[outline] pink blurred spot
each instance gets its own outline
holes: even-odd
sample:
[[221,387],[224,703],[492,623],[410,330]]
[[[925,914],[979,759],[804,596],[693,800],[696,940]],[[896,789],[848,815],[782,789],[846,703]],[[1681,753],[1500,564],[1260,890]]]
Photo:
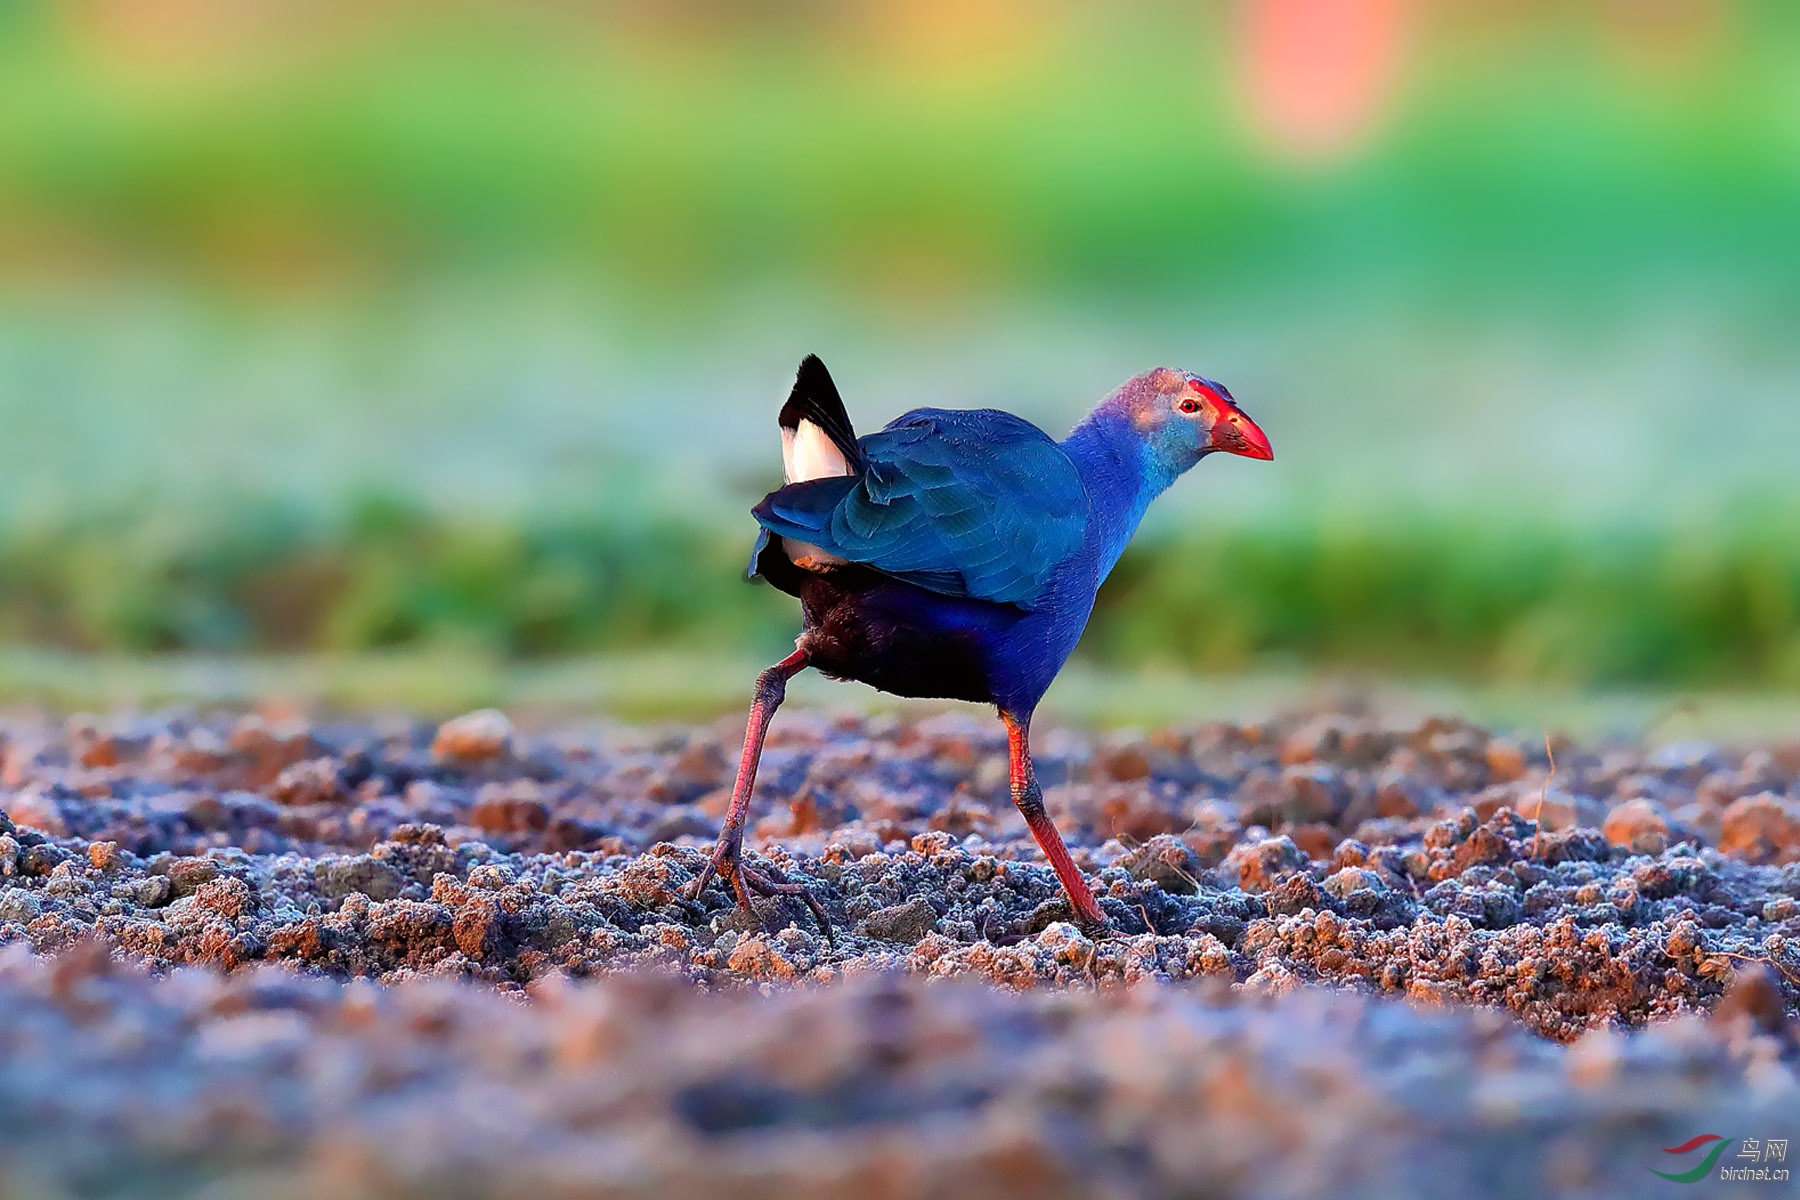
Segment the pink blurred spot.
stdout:
[[1332,157],[1348,146],[1379,117],[1391,95],[1414,22],[1414,12],[1407,0],[1244,0],[1239,47],[1246,96],[1255,121],[1272,143],[1295,158],[1314,160]]

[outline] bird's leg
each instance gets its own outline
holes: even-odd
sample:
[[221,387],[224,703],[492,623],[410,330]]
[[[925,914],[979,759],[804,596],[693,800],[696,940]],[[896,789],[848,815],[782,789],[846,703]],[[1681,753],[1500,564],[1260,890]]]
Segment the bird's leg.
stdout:
[[1008,731],[1011,793],[1032,834],[1046,855],[1069,900],[1077,925],[1090,936],[1103,936],[1109,932],[1108,923],[1088,885],[1076,867],[1044,806],[1041,789],[1035,777],[1029,746],[1030,713],[1022,717],[1002,710],[1001,717]]
[[743,864],[742,843],[748,809],[763,746],[772,717],[784,698],[787,681],[809,665],[808,653],[802,648],[758,675],[731,803],[715,851],[693,886],[692,897],[696,899],[702,894],[716,872],[724,876],[741,906],[752,911],[751,894],[798,896],[809,906],[828,940],[832,939],[830,924],[822,905],[803,885],[775,880]]

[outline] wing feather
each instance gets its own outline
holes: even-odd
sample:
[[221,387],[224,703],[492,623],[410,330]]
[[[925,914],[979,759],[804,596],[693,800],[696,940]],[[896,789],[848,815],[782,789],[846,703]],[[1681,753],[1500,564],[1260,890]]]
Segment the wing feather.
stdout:
[[955,411],[922,408],[857,443],[863,468],[860,474],[791,484],[770,495],[753,511],[767,532],[816,547],[834,558],[861,564],[947,595],[966,596],[1031,608],[1039,601],[1055,567],[1079,548],[1088,519],[1088,497],[1077,470],[1058,444],[1029,422],[995,410]]

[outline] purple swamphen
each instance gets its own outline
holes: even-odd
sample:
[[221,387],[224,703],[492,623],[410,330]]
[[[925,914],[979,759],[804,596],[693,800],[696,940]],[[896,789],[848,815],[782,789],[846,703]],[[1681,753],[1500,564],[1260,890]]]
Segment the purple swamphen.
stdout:
[[955,699],[994,704],[1009,734],[1011,796],[1063,885],[1077,923],[1092,933],[1107,930],[1105,917],[1046,813],[1031,762],[1028,735],[1032,712],[1078,642],[1098,591],[1154,498],[1208,454],[1219,451],[1265,460],[1273,457],[1268,438],[1218,383],[1165,366],[1133,378],[1105,399],[1060,443],[1020,417],[996,410],[915,409],[867,437],[856,438],[835,384],[819,358],[807,356],[779,416],[786,483],[752,510],[761,528],[749,571],[801,600],[804,628],[793,653],[758,676],[730,808],[715,851],[691,893],[697,898],[718,871],[746,907],[754,894],[799,896],[830,932],[824,910],[803,886],[771,878],[742,861],[743,830],[765,735],[789,679],[807,667],[903,696]]

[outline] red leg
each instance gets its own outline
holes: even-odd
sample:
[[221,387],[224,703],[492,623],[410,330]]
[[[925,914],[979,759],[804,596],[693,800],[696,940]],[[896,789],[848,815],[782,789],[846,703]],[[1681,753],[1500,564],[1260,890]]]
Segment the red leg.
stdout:
[[1006,726],[1009,740],[1010,776],[1012,797],[1034,837],[1046,855],[1066,893],[1078,925],[1089,935],[1100,936],[1109,933],[1109,926],[1091,890],[1076,867],[1043,804],[1041,789],[1035,778],[1029,750],[1029,714],[1022,717],[1003,711],[1001,717]]
[[714,853],[693,886],[692,895],[698,899],[717,872],[726,878],[742,907],[750,907],[751,894],[800,896],[813,912],[828,940],[831,936],[830,924],[821,904],[801,885],[773,880],[742,863],[742,842],[749,804],[766,735],[774,713],[784,699],[787,680],[806,668],[810,659],[803,648],[793,653],[758,676],[730,807]]

